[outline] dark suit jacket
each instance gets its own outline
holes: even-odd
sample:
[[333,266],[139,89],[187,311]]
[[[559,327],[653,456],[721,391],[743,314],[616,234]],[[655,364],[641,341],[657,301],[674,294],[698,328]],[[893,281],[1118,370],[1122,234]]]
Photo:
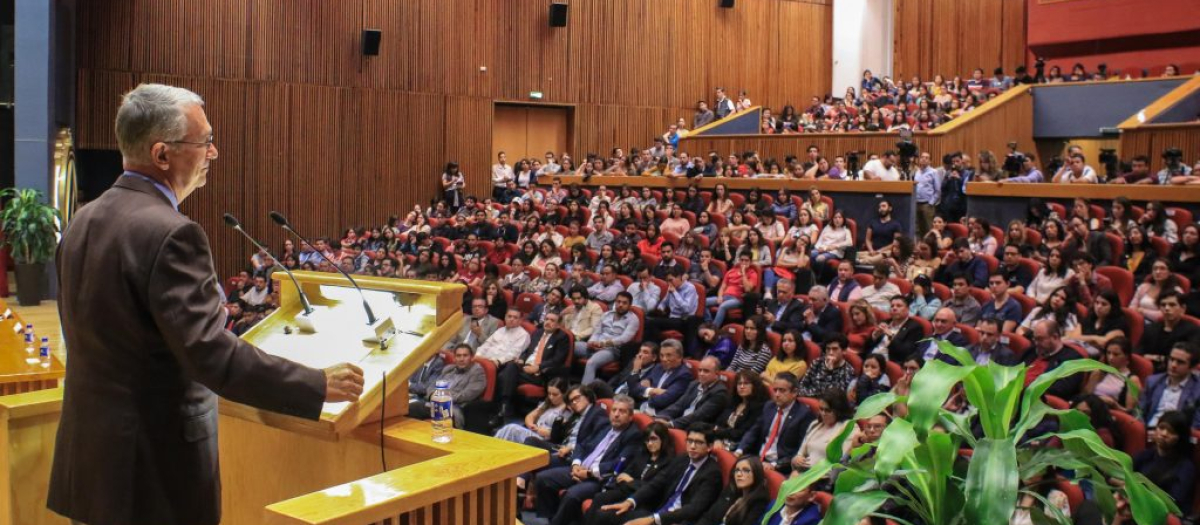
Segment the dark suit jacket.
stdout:
[[830,302],[826,308],[817,313],[816,322],[808,325],[804,328],[810,333],[814,342],[822,345],[828,337],[842,332],[843,324],[843,320],[840,310]]
[[[776,470],[786,474],[791,471],[791,459],[797,452],[815,416],[804,403],[797,400],[792,403],[777,437],[777,459],[775,463]],[[778,409],[776,403],[772,401],[766,403],[758,420],[743,437],[737,448],[746,454],[760,456],[768,438]]]
[[[677,510],[663,513],[660,518],[663,525],[697,521],[720,494],[722,482],[721,470],[715,457],[710,456],[694,474],[691,481],[681,495],[681,506]],[[664,471],[633,494],[632,498],[637,504],[638,508],[652,512],[665,504],[683,478],[691,462],[687,454],[675,457]]]
[[[804,329],[804,311],[808,308],[805,304],[797,299],[793,298],[787,305],[781,316],[777,316],[775,321],[770,327],[771,330],[781,334],[789,330],[794,330],[799,331]],[[781,305],[778,300],[774,299],[762,303],[764,313],[765,312],[777,313]]]
[[[902,364],[907,358],[915,353],[920,342],[925,337],[921,324],[909,317],[901,326],[895,335],[889,341],[887,346],[889,360]],[[867,343],[867,352],[879,344],[883,337],[878,338],[870,338]]]
[[71,352],[48,498],[48,508],[72,519],[94,525],[125,525],[137,523],[169,523],[179,525],[210,525],[220,522],[220,481],[217,458],[217,395],[264,409],[312,419],[318,418],[325,398],[325,373],[265,353],[223,329],[224,315],[207,239],[200,226],[174,209],[167,198],[148,181],[128,175],[73,217],[58,252],[59,304],[65,343]]
[[[1157,373],[1148,378],[1145,388],[1139,399],[1142,422],[1148,422],[1153,415],[1157,413],[1159,404],[1168,384],[1168,378],[1166,373]],[[1177,408],[1185,413],[1194,412],[1196,407],[1200,404],[1200,373],[1194,371],[1189,374],[1188,381],[1181,393]]]
[[[667,391],[662,394],[649,398],[648,403],[655,411],[664,409],[668,407],[682,396],[693,378],[691,371],[685,364],[681,364],[671,372],[661,387]],[[629,395],[635,398],[640,403],[647,400],[645,393],[646,388],[640,384],[642,379],[648,380],[651,386],[657,386],[666,371],[660,363],[653,366],[646,375],[639,379],[631,375],[627,380]]]
[[[936,340],[941,339],[946,341],[957,347],[967,349],[969,342],[959,329],[955,328],[944,337],[939,337],[936,333],[931,335],[929,339],[919,344],[917,348],[917,355],[922,356],[933,347],[936,347]],[[958,361],[949,356],[938,351],[934,358],[945,362],[949,364],[957,365]]]
[[610,421],[607,413],[603,406],[597,403],[592,405],[583,416],[582,421],[576,434],[576,444],[574,450],[578,450],[583,447],[588,446],[594,447],[603,437],[610,427]]
[[[572,350],[569,346],[569,336],[560,329],[550,336],[543,353],[539,368],[542,377],[566,374],[565,364],[568,353]],[[529,344],[521,356],[522,362],[528,362],[533,359],[538,345],[544,334],[544,330],[539,329],[532,336]]]
[[685,430],[694,422],[714,423],[718,417],[729,403],[728,389],[722,380],[718,380],[701,395],[696,403],[696,408],[689,414],[685,416],[684,413],[697,397],[699,393],[699,381],[694,381],[689,385],[683,396],[670,406],[655,414],[672,420],[672,426]]
[[[621,458],[631,458],[643,447],[643,435],[639,428],[631,422],[617,437],[604,452],[598,465],[599,470],[602,474],[611,472]],[[572,461],[581,461],[587,458],[603,440],[612,427],[606,424],[603,428],[595,437],[583,446],[577,446],[572,452]]]

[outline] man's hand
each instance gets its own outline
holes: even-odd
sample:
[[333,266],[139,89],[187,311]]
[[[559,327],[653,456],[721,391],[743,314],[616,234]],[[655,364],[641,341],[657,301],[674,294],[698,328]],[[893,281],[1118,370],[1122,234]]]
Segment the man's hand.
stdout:
[[352,364],[343,363],[324,369],[326,380],[326,402],[357,401],[363,390],[364,381],[362,369]]
[[572,472],[571,474],[574,479],[581,481],[588,479],[590,473],[587,469],[580,465],[573,465],[572,468]]
[[572,452],[572,448],[567,446],[562,446],[557,450],[556,455],[560,458],[565,458],[569,456]]
[[607,511],[616,510],[615,514],[619,516],[627,512],[633,508],[633,504],[627,500],[619,503],[601,506],[601,510]]
[[537,375],[539,371],[538,366],[531,363],[526,365],[522,368],[524,372],[530,375]]

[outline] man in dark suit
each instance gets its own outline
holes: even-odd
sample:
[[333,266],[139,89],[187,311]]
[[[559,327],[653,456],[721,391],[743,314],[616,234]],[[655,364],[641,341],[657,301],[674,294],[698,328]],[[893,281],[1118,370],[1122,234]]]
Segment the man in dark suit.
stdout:
[[743,437],[734,456],[749,454],[757,455],[763,462],[765,468],[779,471],[786,476],[791,470],[791,460],[798,451],[810,425],[815,417],[805,404],[797,402],[799,381],[791,372],[782,372],[776,376],[772,386],[772,402],[765,404],[761,417]]
[[520,357],[501,366],[497,374],[497,391],[501,404],[501,408],[497,417],[501,418],[511,416],[513,412],[512,399],[519,385],[528,384],[543,386],[552,378],[567,375],[566,360],[571,349],[569,336],[559,328],[559,313],[550,313],[545,316],[543,328],[534,333],[529,344]]
[[648,340],[641,343],[637,354],[631,359],[629,364],[606,382],[598,379],[589,384],[599,398],[612,398],[616,393],[629,394],[629,382],[632,378],[636,384],[648,375],[658,361],[659,357],[659,345]]
[[777,281],[775,294],[774,298],[761,303],[762,313],[770,331],[781,335],[790,330],[800,331],[804,329],[806,305],[794,295],[794,283],[789,279],[784,278]]
[[76,522],[92,525],[164,524],[181,525],[212,525],[220,522],[220,478],[217,459],[217,395],[254,407],[317,420],[324,402],[356,401],[364,385],[361,370],[347,363],[319,371],[265,353],[224,329],[224,312],[206,235],[199,225],[177,211],[177,205],[206,183],[209,163],[218,156],[200,97],[188,90],[146,83],[126,94],[117,114],[116,131],[126,170],[111,189],[79,211],[65,233],[58,252],[59,304],[65,343],[71,352],[49,490],[48,508]]
[[696,371],[697,379],[690,384],[682,397],[665,409],[656,412],[656,418],[675,428],[688,429],[695,423],[713,424],[724,411],[730,401],[728,390],[719,373],[721,366],[719,359],[713,356],[707,356],[700,361]]
[[1006,366],[1014,366],[1020,361],[1015,353],[1006,345],[1001,342],[1001,321],[993,317],[985,317],[978,324],[976,329],[980,337],[980,342],[968,349],[977,364],[984,365],[993,362]]
[[952,309],[943,307],[936,312],[932,321],[933,333],[929,339],[923,341],[917,348],[917,355],[921,356],[924,361],[939,359],[951,364],[959,364],[956,360],[940,352],[937,341],[945,341],[961,348],[966,348],[969,342],[957,327],[957,317]]
[[[642,432],[631,422],[635,403],[629,396],[619,395],[613,400],[609,413],[609,425],[594,434],[596,439],[579,443],[572,453],[570,466],[551,468],[537,474],[535,483],[537,491],[537,512],[539,516],[550,519],[551,525],[566,525],[579,522],[582,503],[601,490],[603,474],[612,472],[621,458],[632,458],[642,446]],[[583,440],[582,432],[578,437]]]
[[925,336],[923,326],[911,318],[908,304],[903,296],[895,296],[889,300],[891,317],[888,322],[877,325],[866,342],[865,347],[877,351],[884,349],[888,358],[893,362],[902,363],[916,353],[917,346]]
[[625,524],[630,525],[672,525],[680,523],[692,523],[699,519],[720,494],[722,481],[721,468],[710,454],[716,436],[711,424],[697,423],[687,430],[686,455],[676,457],[670,461],[664,471],[654,477],[623,502],[603,506],[596,515],[593,525]]
[[829,337],[842,332],[843,322],[841,313],[836,306],[830,303],[828,292],[824,286],[814,286],[809,292],[809,301],[812,307],[803,311],[804,327],[803,331],[808,333],[812,341],[818,344],[824,343]]
[[627,378],[628,394],[640,403],[639,407],[642,412],[652,416],[659,410],[665,409],[681,397],[693,379],[691,371],[684,365],[682,345],[677,339],[666,339],[661,345],[659,355],[659,363],[651,368],[649,372],[639,380],[633,377]]

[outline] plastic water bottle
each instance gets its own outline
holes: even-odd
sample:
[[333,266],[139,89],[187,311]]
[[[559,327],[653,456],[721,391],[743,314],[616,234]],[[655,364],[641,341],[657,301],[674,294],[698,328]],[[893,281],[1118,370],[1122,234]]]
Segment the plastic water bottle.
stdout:
[[33,356],[36,350],[35,343],[35,336],[32,324],[27,324],[24,332],[25,346],[25,350],[28,355]]
[[48,337],[42,337],[39,356],[39,363],[42,368],[48,369],[51,364],[51,360],[50,347]]
[[432,437],[433,441],[439,443],[448,443],[452,441],[453,423],[453,401],[449,391],[449,382],[445,380],[438,380],[435,385],[435,390],[430,400],[431,407]]

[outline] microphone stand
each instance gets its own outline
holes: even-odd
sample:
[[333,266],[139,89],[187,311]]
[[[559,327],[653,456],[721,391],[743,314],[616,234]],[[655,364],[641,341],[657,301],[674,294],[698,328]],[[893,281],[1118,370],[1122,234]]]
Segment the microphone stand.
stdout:
[[259,250],[271,256],[274,261],[274,266],[284,271],[293,283],[298,293],[302,306],[303,314],[297,317],[297,323],[302,331],[311,333],[316,331],[313,323],[310,317],[314,310],[307,296],[299,284],[293,273],[287,267],[282,265],[276,257],[267,249],[246,232],[238,220],[231,213],[225,213],[223,218],[226,225],[237,231]]

